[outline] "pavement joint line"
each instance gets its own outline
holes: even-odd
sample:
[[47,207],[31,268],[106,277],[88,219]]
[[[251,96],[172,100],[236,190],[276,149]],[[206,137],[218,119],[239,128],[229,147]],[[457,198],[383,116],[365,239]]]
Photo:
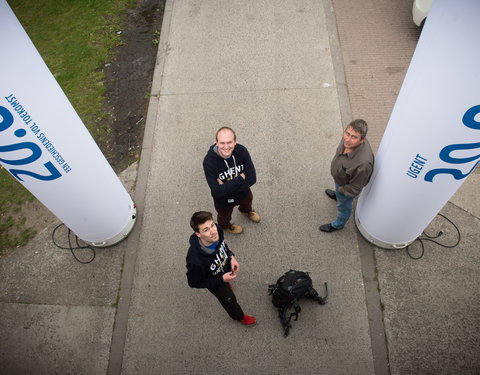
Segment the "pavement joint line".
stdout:
[[[379,284],[376,275],[376,266],[374,248],[371,244],[367,243],[357,231],[357,238],[365,296],[368,318],[375,375],[389,375],[390,373],[387,342],[383,317],[383,312],[381,308],[381,299],[379,291]],[[342,129],[352,120],[352,114],[347,85],[341,48],[339,40],[335,15],[333,4],[331,0],[322,0],[329,37],[335,81],[335,86],[337,89]]]
[[364,286],[371,341],[374,364],[375,375],[390,375],[388,347],[388,343],[384,324],[384,320],[378,281],[375,253],[376,248],[366,241],[357,230],[357,239],[362,271],[362,275]]
[[103,305],[95,304],[69,304],[65,303],[59,304],[39,303],[33,302],[29,302],[15,301],[17,302],[9,301],[0,301],[0,304],[19,305],[41,306],[62,307],[92,307],[109,308],[113,309],[115,308],[111,306],[112,304]]
[[352,113],[348,90],[343,58],[341,50],[340,42],[332,0],[322,0],[325,14],[326,24],[327,31],[329,35],[330,50],[331,52],[334,75],[335,82],[334,86],[337,90],[341,118],[342,128],[352,120]]
[[333,83],[332,86],[326,87],[293,87],[283,88],[261,89],[257,89],[235,90],[209,91],[200,91],[196,92],[192,91],[190,92],[168,93],[163,93],[159,95],[163,97],[172,96],[184,96],[188,95],[209,94],[218,94],[239,93],[262,92],[274,92],[279,91],[279,92],[300,90],[305,91],[312,90],[310,91],[319,90],[325,90],[338,89]]
[[[155,133],[156,121],[161,95],[161,90],[164,74],[165,61],[168,56],[160,47],[157,51],[157,59],[152,80],[151,95],[148,107],[142,147],[137,174],[134,197],[134,201],[137,206],[137,222],[131,233],[125,240],[125,249],[123,267],[118,294],[118,305],[114,320],[107,371],[107,375],[118,375],[122,372],[125,344],[127,338],[128,322],[134,279],[136,268],[138,244],[140,241],[145,199],[152,152],[153,133]],[[169,36],[172,16],[173,0],[166,0],[165,3],[160,36],[159,47],[164,45]]]
[[[477,219],[480,219],[480,217],[479,217],[468,211],[462,207],[456,204],[451,201],[446,202],[451,204],[452,204],[452,205],[460,210],[461,210],[467,214]],[[441,214],[441,211],[440,212]]]

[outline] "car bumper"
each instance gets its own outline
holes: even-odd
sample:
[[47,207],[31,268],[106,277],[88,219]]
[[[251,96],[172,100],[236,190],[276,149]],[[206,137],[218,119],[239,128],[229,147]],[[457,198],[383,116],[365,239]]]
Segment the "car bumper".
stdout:
[[413,5],[412,12],[413,19],[414,23],[418,26],[421,26],[422,23],[427,16],[428,13],[431,7],[432,1],[433,0],[415,0]]

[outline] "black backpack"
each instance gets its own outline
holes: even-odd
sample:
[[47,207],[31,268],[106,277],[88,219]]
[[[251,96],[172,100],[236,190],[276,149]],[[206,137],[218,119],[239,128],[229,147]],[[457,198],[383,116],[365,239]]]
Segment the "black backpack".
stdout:
[[[268,286],[269,295],[272,295],[272,304],[277,307],[281,324],[283,328],[285,337],[288,336],[291,326],[290,322],[293,315],[296,321],[301,310],[299,303],[298,303],[301,298],[306,297],[313,299],[319,302],[319,304],[323,305],[327,302],[328,292],[327,284],[325,281],[326,297],[321,297],[313,287],[312,281],[308,273],[291,269],[278,279],[276,283]],[[287,318],[286,315],[288,311],[292,306],[294,310]]]

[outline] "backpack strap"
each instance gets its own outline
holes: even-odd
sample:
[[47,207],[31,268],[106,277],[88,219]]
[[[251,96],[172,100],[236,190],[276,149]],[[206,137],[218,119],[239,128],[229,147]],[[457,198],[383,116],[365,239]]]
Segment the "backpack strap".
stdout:
[[294,312],[290,313],[290,314],[287,319],[287,312],[290,306],[286,306],[282,308],[278,308],[279,316],[282,326],[284,330],[284,337],[288,336],[289,332],[289,329],[292,327],[290,323],[293,316],[294,318],[295,316],[295,320],[298,320],[298,315],[301,311],[301,308],[296,299],[295,300],[291,306],[294,308]]
[[288,309],[288,307],[283,307],[285,308],[278,308],[278,312],[281,324],[284,331],[284,336],[287,337],[289,333],[289,329],[291,328],[290,320],[290,316],[287,320],[286,315],[286,313]]
[[276,286],[276,284],[271,284],[269,285],[268,286],[268,294],[271,295],[272,295],[274,290],[275,290]]
[[288,319],[289,323],[291,320],[292,316],[295,316],[295,321],[298,320],[298,315],[301,311],[301,308],[296,298],[293,302],[292,307],[294,308],[294,312],[291,313]]
[[327,303],[328,291],[328,287],[326,282],[324,283],[325,287],[326,293],[324,297],[321,297],[318,293],[313,287],[309,287],[308,292],[308,296],[316,301],[320,302],[318,303],[322,305],[323,305]]

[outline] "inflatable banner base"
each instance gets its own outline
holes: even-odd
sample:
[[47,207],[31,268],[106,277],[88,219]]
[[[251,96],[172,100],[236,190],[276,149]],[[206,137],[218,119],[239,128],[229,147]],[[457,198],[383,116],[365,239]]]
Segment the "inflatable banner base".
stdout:
[[369,233],[367,231],[362,225],[359,218],[358,219],[357,211],[355,211],[355,223],[358,229],[361,234],[367,241],[376,246],[385,249],[389,250],[402,249],[406,247],[416,240],[415,239],[407,243],[395,244],[385,242],[376,238]]
[[116,245],[127,237],[133,229],[136,221],[136,208],[137,207],[133,206],[130,213],[130,218],[127,224],[123,230],[112,238],[103,241],[97,242],[92,242],[84,240],[83,241],[92,246],[97,247],[108,247]]

